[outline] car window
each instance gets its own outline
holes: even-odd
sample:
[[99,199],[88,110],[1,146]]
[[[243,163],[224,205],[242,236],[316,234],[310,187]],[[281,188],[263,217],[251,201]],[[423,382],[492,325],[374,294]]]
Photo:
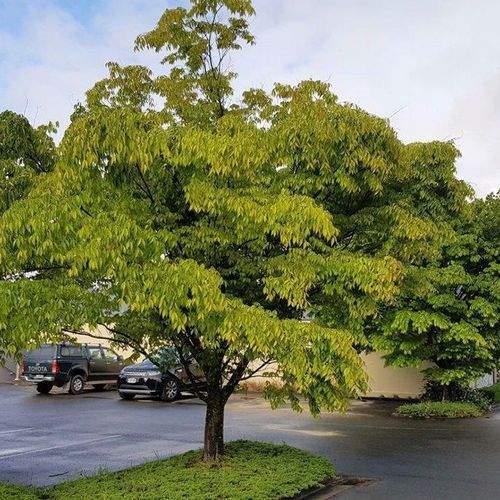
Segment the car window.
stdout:
[[115,352],[110,349],[106,348],[103,348],[104,355],[105,359],[110,360],[117,361],[117,356]]
[[82,350],[80,346],[60,346],[60,355],[63,357],[82,357]]
[[103,359],[101,349],[100,347],[88,347],[88,350],[91,357],[95,359]]
[[51,345],[44,345],[37,349],[27,353],[26,358],[36,361],[42,361],[54,359],[56,350],[55,346]]

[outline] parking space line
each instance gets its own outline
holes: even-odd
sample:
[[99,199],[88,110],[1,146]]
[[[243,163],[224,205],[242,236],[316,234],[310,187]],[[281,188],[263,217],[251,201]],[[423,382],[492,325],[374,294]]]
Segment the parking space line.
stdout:
[[26,431],[34,430],[36,428],[30,427],[32,428],[28,428],[16,429],[12,430],[0,431],[0,435],[6,434],[15,433]]
[[76,446],[99,442],[109,441],[115,439],[122,437],[122,435],[112,435],[106,437],[70,443],[63,445],[54,446],[45,448],[28,450],[20,451],[14,451],[13,449],[11,454],[7,449],[8,454],[2,455],[0,453],[0,460],[14,457],[23,455],[40,453],[42,452],[51,451],[56,449],[67,448],[72,446]]

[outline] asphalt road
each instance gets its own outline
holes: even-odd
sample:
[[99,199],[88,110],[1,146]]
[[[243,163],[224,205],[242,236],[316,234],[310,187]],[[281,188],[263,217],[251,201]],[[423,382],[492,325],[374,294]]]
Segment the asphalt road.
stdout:
[[[329,414],[315,420],[306,412],[297,415],[288,409],[272,411],[259,397],[236,395],[228,404],[226,418],[226,440],[241,438],[281,442],[306,449],[329,458],[340,473],[377,480],[371,483],[349,489],[340,496],[344,499],[500,499],[500,415],[475,420],[459,421],[428,421],[399,419],[390,416],[394,405],[390,403],[370,402],[356,402],[348,415]],[[103,468],[115,470],[202,446],[204,406],[198,399],[188,398],[169,404],[149,400],[121,401],[113,390],[101,393],[90,391],[77,397],[60,392],[46,396],[37,395],[32,388],[0,385],[0,480],[16,483],[45,485],[96,472]]]

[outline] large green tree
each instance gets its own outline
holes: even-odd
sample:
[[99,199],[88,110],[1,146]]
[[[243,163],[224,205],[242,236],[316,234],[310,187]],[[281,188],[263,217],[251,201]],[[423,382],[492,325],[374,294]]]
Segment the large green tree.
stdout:
[[417,293],[403,293],[398,302],[398,306],[387,311],[380,330],[374,337],[374,346],[388,351],[387,362],[396,366],[420,366],[423,361],[430,360],[435,366],[426,370],[426,377],[442,386],[442,397],[453,394],[456,387],[466,386],[477,378],[499,366],[500,360],[500,198],[498,193],[471,202],[466,212],[454,222],[455,238],[451,244],[445,245],[441,256],[421,266],[417,270],[426,286]]
[[[54,170],[38,178],[25,197],[17,201],[0,217],[0,295],[0,330],[5,348],[13,350],[21,339],[39,342],[100,325],[115,342],[129,345],[146,356],[164,345],[175,345],[187,369],[186,351],[199,363],[207,381],[207,390],[198,394],[207,404],[205,428],[205,459],[215,459],[223,452],[224,405],[239,382],[273,362],[283,383],[268,386],[265,393],[275,407],[288,400],[299,410],[301,393],[312,412],[345,408],[347,398],[366,388],[364,369],[353,345],[366,343],[362,325],[379,314],[381,304],[393,302],[405,275],[405,267],[420,251],[433,252],[446,227],[413,209],[411,196],[424,196],[432,181],[419,191],[417,169],[419,164],[453,164],[456,152],[450,145],[403,146],[387,122],[350,105],[340,103],[326,83],[307,81],[294,86],[276,85],[271,94],[255,89],[233,97],[232,82],[236,75],[228,69],[230,52],[254,41],[247,24],[253,10],[249,0],[193,0],[190,8],[167,9],[154,29],[136,39],[136,50],[151,49],[163,54],[167,73],[156,77],[147,67],[109,64],[109,76],[87,92],[86,101],[75,110]],[[396,197],[402,185],[414,186],[406,201]],[[307,311],[314,321],[301,321]],[[452,175],[449,192],[455,192]]]
[[[327,85],[316,82],[304,82],[295,87],[277,85],[271,98],[258,93],[254,97],[260,97],[259,119],[272,124],[271,131],[280,147],[282,183],[294,192],[309,196],[330,213],[337,229],[335,250],[337,262],[357,256],[366,258],[363,269],[354,265],[351,273],[340,274],[331,279],[332,265],[322,266],[316,247],[294,249],[274,261],[276,271],[288,279],[279,281],[280,293],[300,305],[307,298],[308,313],[323,324],[338,327],[344,323],[354,333],[359,349],[372,348],[372,330],[379,325],[384,313],[396,306],[393,288],[389,287],[382,306],[377,298],[365,292],[380,279],[375,263],[391,261],[399,267],[400,273],[396,296],[425,294],[429,287],[428,277],[420,271],[421,267],[440,258],[444,247],[455,240],[454,220],[465,213],[472,190],[465,182],[457,179],[455,161],[460,154],[452,142],[440,142],[401,144],[387,121],[372,115],[352,105],[340,102]],[[302,268],[302,274],[295,273],[298,266]]]
[[[323,272],[332,273],[332,267],[317,266],[321,259],[312,248],[294,250],[276,260],[280,273],[287,275],[287,281],[280,281],[281,293],[288,293],[288,299],[307,297],[309,311],[321,324],[338,327],[345,322],[355,337],[358,350],[385,350],[387,364],[394,366],[421,366],[424,361],[433,361],[436,367],[425,372],[428,378],[446,384],[453,382],[464,384],[491,369],[498,361],[498,309],[497,280],[498,214],[494,217],[495,201],[491,195],[484,206],[482,201],[468,202],[474,191],[464,182],[456,178],[456,162],[459,153],[452,142],[401,144],[385,121],[369,115],[356,107],[339,103],[326,87],[307,82],[296,88],[277,86],[275,95],[284,98],[277,106],[275,100],[266,106],[264,115],[280,132],[288,128],[287,159],[284,163],[292,166],[294,175],[286,177],[287,185],[296,192],[309,195],[330,212],[337,228],[336,248],[346,255],[366,256],[368,286],[374,274],[373,259],[397,259],[403,275],[394,301],[387,297],[383,305],[369,296],[355,293],[361,286],[355,275],[338,276],[325,286]],[[294,271],[299,264],[303,270],[300,276]],[[346,286],[353,293],[345,294]],[[321,91],[323,99],[316,98]]]

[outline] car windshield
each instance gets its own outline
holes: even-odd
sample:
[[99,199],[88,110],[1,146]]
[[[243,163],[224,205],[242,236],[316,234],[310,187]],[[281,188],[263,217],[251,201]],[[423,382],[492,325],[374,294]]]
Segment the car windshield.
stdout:
[[170,348],[165,348],[155,352],[151,356],[151,360],[146,360],[153,364],[158,365],[162,369],[168,369],[178,365],[180,363],[176,349]]
[[42,361],[51,360],[55,358],[56,350],[55,346],[51,345],[44,345],[39,348],[32,351],[26,354],[26,358],[31,360],[38,361]]
[[149,359],[144,359],[141,364],[142,365],[147,368],[151,367],[152,368],[157,368],[158,366]]

